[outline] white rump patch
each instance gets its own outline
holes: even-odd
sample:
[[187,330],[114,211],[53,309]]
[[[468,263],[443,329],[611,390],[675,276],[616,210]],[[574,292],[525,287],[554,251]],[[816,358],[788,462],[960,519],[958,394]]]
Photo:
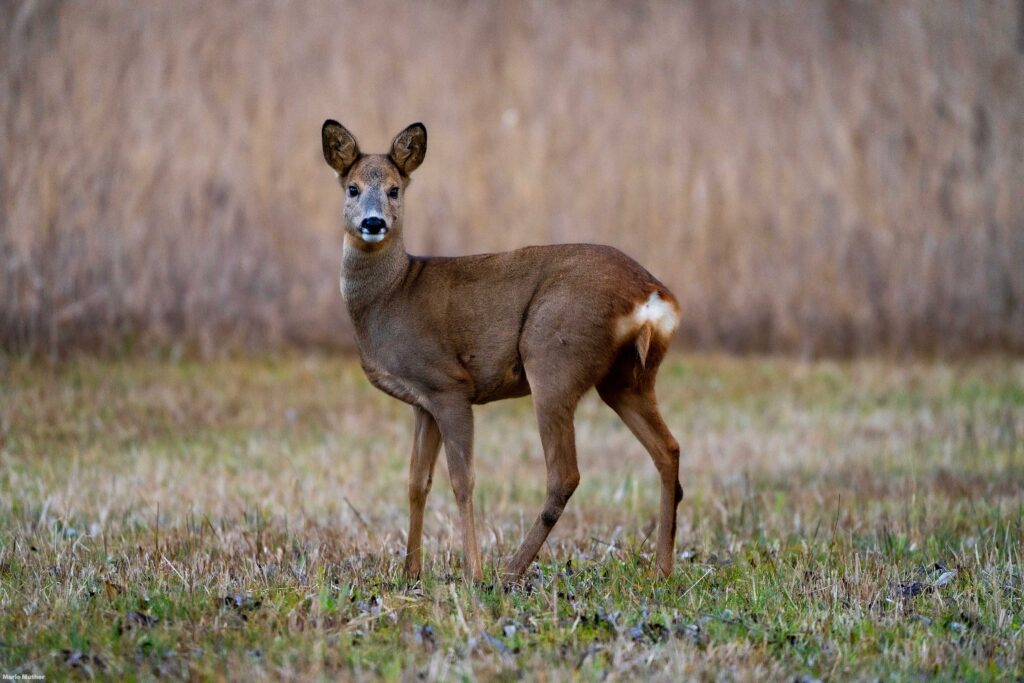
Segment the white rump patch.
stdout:
[[679,322],[679,311],[675,304],[660,297],[656,290],[642,303],[637,305],[631,313],[619,319],[616,326],[616,336],[620,341],[638,332],[644,324],[650,324],[654,332],[663,337],[670,337],[675,330]]

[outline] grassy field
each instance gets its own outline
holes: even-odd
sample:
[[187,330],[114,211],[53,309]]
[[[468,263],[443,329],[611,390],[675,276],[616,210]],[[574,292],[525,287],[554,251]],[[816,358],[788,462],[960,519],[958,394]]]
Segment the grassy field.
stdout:
[[439,473],[428,505],[423,581],[411,586],[401,580],[411,411],[370,388],[354,360],[292,355],[254,362],[73,361],[56,369],[7,361],[0,368],[0,671],[61,677],[334,678],[405,680],[703,678],[831,680],[931,676],[952,680],[1024,676],[1024,569],[1021,565],[1024,506],[1024,362],[994,358],[964,364],[876,361],[842,363],[706,357],[671,357],[663,370],[659,393],[669,423],[684,447],[678,564],[671,579],[656,579],[651,565],[658,490],[651,461],[617,418],[592,395],[580,407],[577,421],[582,483],[523,588],[506,592],[493,583],[498,563],[512,553],[543,501],[543,463],[528,398],[477,409],[477,514],[487,578],[481,587],[461,582],[454,502],[445,475]]

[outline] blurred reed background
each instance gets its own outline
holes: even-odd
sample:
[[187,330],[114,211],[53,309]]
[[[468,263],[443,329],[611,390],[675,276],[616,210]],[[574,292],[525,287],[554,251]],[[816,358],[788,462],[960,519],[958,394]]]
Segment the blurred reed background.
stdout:
[[343,347],[352,343],[338,287],[341,193],[321,156],[319,131],[323,118],[336,117],[355,132],[365,150],[382,151],[401,126],[422,119],[430,131],[430,149],[407,198],[407,245],[413,253],[462,254],[551,242],[592,241],[616,245],[642,262],[674,290],[685,309],[680,339],[692,348],[803,353],[1024,351],[1024,1],[562,2],[264,2],[8,0],[0,4],[0,347],[8,352],[59,356],[75,349],[108,353],[169,348],[206,355],[297,346]]

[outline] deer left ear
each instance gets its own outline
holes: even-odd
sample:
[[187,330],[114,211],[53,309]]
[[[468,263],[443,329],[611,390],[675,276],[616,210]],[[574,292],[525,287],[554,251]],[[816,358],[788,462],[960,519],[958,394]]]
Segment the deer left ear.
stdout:
[[328,119],[322,126],[322,140],[323,152],[326,162],[341,176],[345,176],[361,154],[355,138],[346,128],[336,121]]
[[425,126],[418,122],[409,126],[397,135],[393,141],[389,155],[390,159],[394,162],[404,176],[408,176],[421,165],[425,156],[427,145],[427,132]]

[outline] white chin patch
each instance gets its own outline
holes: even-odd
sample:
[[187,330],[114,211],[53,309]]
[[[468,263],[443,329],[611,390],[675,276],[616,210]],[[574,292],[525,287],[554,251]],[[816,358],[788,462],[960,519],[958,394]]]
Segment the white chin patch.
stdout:
[[387,229],[380,232],[374,233],[361,229],[359,234],[362,240],[369,243],[376,243],[382,241],[385,237],[387,233]]

